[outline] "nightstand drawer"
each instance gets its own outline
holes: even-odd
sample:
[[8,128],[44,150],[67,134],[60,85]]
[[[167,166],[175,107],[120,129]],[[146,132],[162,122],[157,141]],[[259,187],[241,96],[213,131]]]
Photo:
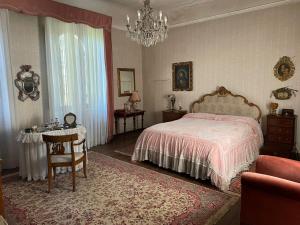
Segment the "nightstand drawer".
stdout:
[[268,133],[272,135],[273,134],[285,136],[291,136],[293,135],[294,131],[293,127],[281,127],[273,126],[269,126],[268,131]]
[[273,118],[269,118],[268,121],[268,125],[271,126],[287,127],[294,127],[294,120],[290,119],[285,119]]
[[293,137],[289,136],[283,136],[268,134],[267,138],[268,142],[275,143],[291,144],[293,144]]

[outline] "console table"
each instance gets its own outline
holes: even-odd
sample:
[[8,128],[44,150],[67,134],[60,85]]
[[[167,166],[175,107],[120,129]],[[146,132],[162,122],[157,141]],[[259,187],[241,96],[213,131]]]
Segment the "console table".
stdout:
[[115,120],[115,126],[116,134],[120,133],[119,132],[119,128],[118,123],[119,125],[119,119],[122,118],[123,118],[124,122],[123,124],[124,126],[124,133],[126,133],[126,119],[129,117],[133,117],[133,120],[134,130],[136,130],[136,117],[141,116],[141,127],[143,130],[143,125],[144,115],[145,111],[144,110],[126,111],[123,109],[118,109],[120,110],[115,110],[114,114]]

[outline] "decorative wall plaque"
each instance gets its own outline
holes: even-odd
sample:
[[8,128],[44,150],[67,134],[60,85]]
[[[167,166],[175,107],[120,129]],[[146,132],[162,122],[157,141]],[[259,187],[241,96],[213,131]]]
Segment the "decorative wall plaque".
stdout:
[[279,100],[287,100],[291,98],[293,94],[295,96],[296,96],[296,92],[298,92],[298,90],[292,89],[287,87],[283,87],[285,88],[282,88],[272,91],[271,98],[274,95],[275,98]]
[[280,80],[283,81],[285,81],[289,79],[294,75],[295,69],[294,63],[292,61],[289,56],[284,56],[280,58],[278,62],[274,67],[274,76]]
[[19,92],[18,99],[22,101],[24,101],[28,98],[32,99],[34,101],[38,100],[40,96],[40,92],[38,89],[38,87],[40,83],[40,78],[38,74],[31,70],[31,65],[24,65],[20,66],[21,71],[18,72],[16,76],[18,77],[14,80],[14,82],[16,87],[18,88]]

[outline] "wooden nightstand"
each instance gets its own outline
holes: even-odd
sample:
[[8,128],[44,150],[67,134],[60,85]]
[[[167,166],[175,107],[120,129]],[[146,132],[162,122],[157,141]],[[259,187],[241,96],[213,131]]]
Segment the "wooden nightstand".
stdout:
[[180,111],[178,110],[166,110],[162,112],[163,116],[163,122],[168,122],[180,119],[181,118],[186,114],[187,114],[187,111],[185,110]]
[[295,139],[297,116],[268,115],[267,118],[267,130],[264,147],[262,148],[261,153],[264,154],[272,155],[289,158],[292,156],[292,153],[295,148],[296,144],[296,139]]

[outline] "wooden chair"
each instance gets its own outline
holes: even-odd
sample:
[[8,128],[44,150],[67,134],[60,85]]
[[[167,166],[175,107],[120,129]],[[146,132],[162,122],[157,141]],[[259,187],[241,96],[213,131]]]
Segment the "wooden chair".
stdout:
[[[43,141],[46,142],[47,149],[48,171],[48,192],[50,193],[52,182],[52,169],[54,169],[54,180],[56,176],[56,167],[72,167],[73,192],[75,192],[75,177],[76,173],[75,168],[79,163],[83,162],[83,170],[85,178],[87,177],[86,168],[86,162],[87,156],[85,144],[85,139],[84,139],[78,143],[73,142],[78,140],[78,134],[70,134],[72,135],[56,136],[43,135]],[[70,153],[65,153],[64,143],[69,143],[71,151]],[[82,152],[74,152],[74,146],[78,146],[82,144]]]

